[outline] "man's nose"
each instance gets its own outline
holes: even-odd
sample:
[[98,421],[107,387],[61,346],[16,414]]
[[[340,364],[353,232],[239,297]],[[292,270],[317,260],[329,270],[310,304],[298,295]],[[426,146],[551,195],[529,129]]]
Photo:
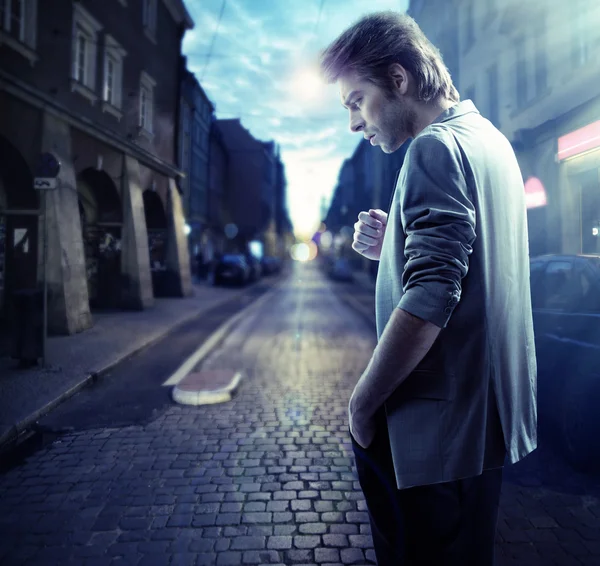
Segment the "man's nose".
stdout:
[[350,128],[351,132],[355,133],[360,131],[363,130],[365,125],[363,120],[362,119],[359,115],[355,115],[350,117]]

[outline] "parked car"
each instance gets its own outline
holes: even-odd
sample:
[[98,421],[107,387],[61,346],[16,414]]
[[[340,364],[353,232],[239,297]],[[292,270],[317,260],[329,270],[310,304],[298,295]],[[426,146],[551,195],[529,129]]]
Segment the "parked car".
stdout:
[[281,269],[281,261],[279,258],[271,256],[264,256],[261,261],[262,270],[264,275],[270,275],[278,273]]
[[548,431],[555,433],[566,458],[577,470],[588,471],[597,469],[600,464],[600,256],[566,255],[549,255],[531,259],[531,278],[532,300],[538,369],[538,406],[541,428],[548,424]]
[[250,268],[243,254],[226,254],[219,258],[216,262],[213,275],[213,285],[219,285],[225,283],[232,283],[242,285],[248,282],[250,277]]
[[250,270],[249,281],[254,282],[261,278],[262,272],[261,261],[255,256],[251,254],[248,254],[244,256],[249,266]]
[[334,259],[330,265],[328,273],[331,278],[337,281],[343,281],[348,282],[353,280],[353,276],[351,267],[350,262],[346,259],[342,258]]

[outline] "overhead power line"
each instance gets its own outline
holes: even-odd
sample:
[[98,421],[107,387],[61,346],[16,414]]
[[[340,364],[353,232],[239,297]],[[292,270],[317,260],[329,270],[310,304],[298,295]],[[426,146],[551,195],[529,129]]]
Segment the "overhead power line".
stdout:
[[206,71],[211,59],[214,46],[218,33],[220,25],[223,15],[227,0],[223,0],[220,11],[216,27],[212,37],[211,42],[208,53],[206,59],[205,64],[200,77],[200,81],[202,81],[204,77]]
[[320,3],[318,14],[314,30],[315,36],[318,29],[320,22],[323,9],[326,0],[321,0]]

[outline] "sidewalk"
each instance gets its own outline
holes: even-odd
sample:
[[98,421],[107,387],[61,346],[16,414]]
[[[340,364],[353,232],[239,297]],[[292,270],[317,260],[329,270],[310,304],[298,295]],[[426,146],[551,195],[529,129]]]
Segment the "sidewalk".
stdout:
[[0,357],[0,445],[16,436],[46,412],[73,394],[97,376],[101,375],[125,359],[163,337],[180,324],[243,293],[245,288],[213,288],[204,283],[195,283],[193,287],[193,296],[188,298],[172,298],[156,299],[154,306],[143,311],[131,312],[93,313],[93,327],[79,334],[69,336],[49,337],[47,347],[48,355],[47,368],[16,369],[16,360]]

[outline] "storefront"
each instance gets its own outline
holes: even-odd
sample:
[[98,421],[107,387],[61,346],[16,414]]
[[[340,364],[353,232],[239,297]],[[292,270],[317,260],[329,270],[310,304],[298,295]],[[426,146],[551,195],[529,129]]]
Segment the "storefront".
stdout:
[[115,183],[105,171],[87,168],[78,175],[77,181],[81,227],[85,261],[89,303],[91,309],[116,309],[121,307],[121,275],[122,205]]
[[600,121],[596,121],[559,137],[557,159],[560,165],[561,207],[563,215],[562,232],[562,243],[563,253],[600,254]]
[[38,288],[38,226],[39,204],[38,194],[33,190],[33,177],[21,152],[4,137],[0,135],[0,354],[5,350],[6,339],[10,333],[10,326],[15,314],[11,309],[13,293]]

